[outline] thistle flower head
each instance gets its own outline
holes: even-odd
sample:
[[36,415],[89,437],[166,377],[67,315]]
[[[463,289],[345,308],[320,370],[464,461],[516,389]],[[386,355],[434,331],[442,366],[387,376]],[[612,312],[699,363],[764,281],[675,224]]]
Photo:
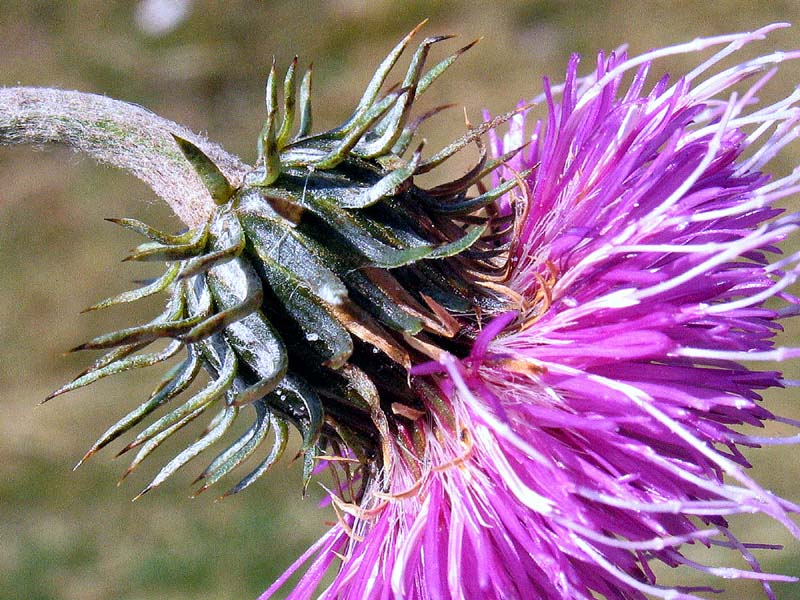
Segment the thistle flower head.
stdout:
[[[447,36],[426,38],[416,47],[400,84],[384,92],[385,82],[417,32],[415,28],[381,63],[350,118],[333,130],[311,133],[311,69],[298,83],[296,58],[285,73],[281,104],[277,69],[273,64],[266,83],[266,117],[258,143],[258,162],[236,187],[198,146],[175,135],[180,151],[193,166],[217,207],[206,222],[179,235],[165,234],[131,218],[112,221],[149,239],[134,250],[127,260],[166,261],[165,274],[141,288],[100,302],[91,310],[135,300],[166,291],[169,297],[164,311],[150,322],[96,337],[77,349],[108,351],[75,379],[50,397],[81,387],[113,374],[160,363],[181,354],[184,358],[166,374],[148,398],[100,436],[81,462],[180,397],[204,370],[209,383],[142,429],[122,452],[139,448],[125,476],[178,430],[210,411],[215,412],[202,435],[167,463],[142,493],[147,492],[225,436],[243,412],[253,425],[219,452],[198,477],[201,492],[251,457],[268,438],[273,445],[257,466],[226,493],[239,492],[260,477],[285,451],[289,425],[301,432],[306,484],[317,458],[349,452],[356,464],[346,475],[354,497],[361,498],[362,486],[381,478],[394,429],[424,408],[408,380],[408,368],[443,345],[463,356],[478,327],[477,314],[500,307],[505,301],[479,282],[497,270],[493,259],[506,248],[498,238],[508,232],[511,219],[496,216],[492,205],[517,182],[512,179],[478,195],[467,194],[474,184],[500,166],[507,156],[490,161],[480,137],[512,114],[486,121],[426,160],[420,144],[404,159],[421,121],[437,111],[411,119],[413,103],[472,43],[425,70],[428,53]],[[428,172],[473,142],[481,149],[478,163],[462,177],[426,190],[414,184],[414,176]],[[151,343],[167,338],[168,346],[154,352],[144,351]]]
[[[788,291],[800,272],[800,253],[781,255],[778,246],[800,228],[800,215],[781,212],[780,203],[800,190],[800,170],[773,180],[763,172],[767,162],[800,133],[800,93],[762,107],[755,98],[780,63],[800,53],[774,53],[720,71],[716,64],[778,25],[750,33],[703,39],[630,58],[623,52],[599,55],[593,74],[579,78],[577,56],[570,61],[564,85],[550,86],[535,101],[547,114],[534,122],[527,106],[486,121],[430,158],[413,140],[417,125],[439,109],[411,118],[414,102],[469,45],[425,70],[430,49],[447,37],[427,38],[417,46],[399,83],[384,86],[417,30],[402,40],[381,63],[349,120],[317,135],[311,129],[310,68],[300,82],[295,59],[280,82],[274,64],[266,83],[266,113],[255,166],[235,185],[198,145],[176,136],[179,149],[199,175],[216,207],[207,221],[181,234],[165,234],[131,218],[113,221],[148,238],[129,259],[166,262],[166,272],[145,286],[98,303],[96,309],[167,291],[166,309],[151,322],[98,337],[79,347],[107,352],[53,397],[110,375],[180,357],[145,401],[101,435],[83,460],[163,409],[122,451],[139,448],[126,476],[166,439],[210,410],[216,412],[199,438],[164,465],[145,493],[211,446],[223,445],[199,476],[201,492],[260,451],[262,461],[227,492],[241,491],[268,470],[286,449],[289,425],[301,432],[306,483],[316,468],[328,467],[335,483],[330,495],[338,522],[262,596],[267,599],[306,563],[310,563],[289,598],[490,598],[595,599],[693,598],[712,587],[664,586],[653,565],[696,569],[710,576],[754,578],[773,599],[771,583],[794,579],[763,572],[753,551],[770,545],[739,540],[729,528],[730,515],[754,513],[770,517],[800,538],[800,530],[791,517],[800,507],[765,490],[748,473],[743,448],[800,441],[753,435],[752,430],[774,420],[799,425],[764,408],[761,390],[787,385],[778,371],[754,369],[747,361],[780,361],[800,355],[800,349],[775,346],[782,319],[800,313],[800,301]],[[480,159],[463,177],[424,190],[413,180],[474,143]],[[682,78],[647,80],[656,58],[713,48],[718,51]],[[686,556],[687,545],[716,546],[740,556],[749,568],[705,565]],[[225,437],[243,413],[251,419],[250,427],[232,442]],[[202,370],[208,383],[178,404]],[[503,138],[494,129],[510,119],[510,129]]]
[[[748,361],[779,361],[799,355],[800,350],[775,346],[781,319],[798,314],[798,299],[787,290],[800,273],[800,253],[781,256],[777,246],[798,230],[800,215],[781,212],[780,202],[800,190],[800,170],[774,180],[762,172],[765,164],[800,132],[800,94],[761,107],[755,98],[779,63],[800,53],[774,53],[714,72],[715,65],[750,41],[760,39],[775,26],[750,33],[703,39],[630,58],[624,53],[600,54],[593,74],[579,78],[577,56],[570,61],[563,86],[544,85],[542,121],[517,114],[504,138],[490,132],[492,152],[498,157],[526,143],[527,147],[495,172],[496,182],[517,178],[522,185],[496,202],[491,212],[514,219],[513,229],[496,237],[509,247],[499,275],[480,284],[506,299],[502,305],[481,313],[480,329],[465,356],[442,350],[433,361],[413,366],[416,419],[400,421],[387,442],[384,477],[370,481],[359,498],[348,499],[346,488],[332,497],[340,520],[261,597],[268,598],[305,564],[306,572],[288,598],[506,598],[589,599],[697,598],[714,587],[664,586],[653,565],[696,569],[710,577],[759,579],[768,598],[775,598],[770,584],[795,578],[763,572],[754,554],[771,540],[740,541],[729,528],[729,516],[754,513],[770,517],[800,538],[800,530],[790,517],[800,507],[767,491],[748,475],[743,449],[797,441],[800,437],[777,439],[752,434],[770,420],[798,424],[775,415],[762,405],[761,390],[786,385],[779,372],[748,367]],[[683,78],[648,81],[647,75],[658,57],[722,47]],[[724,548],[743,559],[746,568],[704,564],[686,556],[688,545]],[[323,575],[336,566],[332,582],[320,591]]]

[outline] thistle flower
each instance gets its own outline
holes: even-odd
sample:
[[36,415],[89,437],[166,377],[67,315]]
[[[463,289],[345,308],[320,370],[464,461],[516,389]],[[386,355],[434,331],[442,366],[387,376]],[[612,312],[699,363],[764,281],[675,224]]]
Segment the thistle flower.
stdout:
[[[799,137],[798,92],[772,105],[758,108],[755,96],[781,61],[800,54],[773,53],[709,75],[713,66],[746,43],[763,37],[773,26],[752,33],[711,38],[628,58],[625,52],[599,55],[594,74],[578,78],[578,56],[570,61],[564,86],[544,85],[545,118],[530,125],[523,114],[514,117],[508,135],[489,134],[495,156],[529,144],[494,173],[496,183],[517,176],[524,185],[496,203],[497,214],[514,216],[514,229],[499,240],[510,244],[499,277],[481,284],[508,299],[500,310],[482,314],[483,326],[465,357],[444,351],[432,353],[436,360],[411,368],[423,406],[416,421],[400,423],[390,442],[383,480],[372,482],[358,503],[332,498],[341,520],[261,597],[266,600],[305,562],[312,562],[288,598],[309,598],[331,566],[342,563],[320,598],[693,598],[712,587],[665,587],[658,582],[652,564],[695,569],[714,577],[759,579],[768,598],[775,598],[769,583],[796,579],[763,572],[751,550],[773,545],[740,541],[727,525],[730,515],[757,513],[770,516],[798,537],[800,530],[790,518],[800,507],[765,490],[745,472],[749,465],[740,448],[800,442],[800,436],[773,440],[751,433],[769,421],[796,423],[772,414],[761,404],[760,390],[787,385],[778,372],[747,368],[746,360],[777,361],[800,355],[800,350],[773,346],[782,318],[798,314],[798,299],[786,291],[800,273],[800,252],[782,258],[775,247],[798,229],[800,214],[783,214],[774,203],[800,191],[800,171],[773,181],[760,170],[784,145]],[[654,60],[665,55],[696,51],[722,44],[723,48],[683,78],[645,83]],[[750,569],[703,565],[685,556],[686,545],[719,546],[740,554]],[[751,82],[740,95],[731,89],[744,80]]]
[[[788,289],[800,273],[800,252],[781,258],[777,246],[800,226],[800,214],[783,214],[776,204],[800,190],[800,170],[774,181],[762,173],[765,164],[800,132],[800,93],[759,109],[755,99],[777,64],[800,53],[775,53],[708,75],[718,62],[779,25],[750,33],[698,40],[629,59],[624,52],[599,56],[594,74],[579,78],[577,56],[570,61],[566,81],[533,101],[546,109],[546,118],[529,126],[528,105],[470,128],[466,135],[427,159],[421,143],[406,158],[419,123],[439,110],[411,118],[414,102],[469,45],[425,71],[429,50],[446,37],[427,38],[417,47],[399,84],[383,92],[384,84],[417,30],[402,40],[380,65],[351,117],[337,128],[311,134],[310,68],[298,86],[296,59],[283,78],[283,103],[274,64],[267,81],[266,114],[256,165],[250,169],[183,131],[158,147],[167,161],[189,161],[214,208],[191,212],[188,232],[167,235],[131,218],[113,221],[148,238],[129,259],[166,261],[165,274],[143,287],[100,302],[92,310],[167,291],[167,308],[151,322],[97,337],[78,348],[107,352],[51,398],[117,373],[161,363],[181,354],[147,400],[106,431],[87,452],[86,459],[180,397],[204,370],[207,385],[148,425],[123,450],[139,449],[126,475],[168,438],[210,410],[216,411],[202,434],[162,468],[143,494],[212,446],[222,444],[235,421],[249,414],[251,427],[220,450],[199,475],[200,493],[261,451],[261,462],[226,493],[239,492],[264,474],[285,451],[289,425],[301,432],[306,485],[314,472],[329,469],[337,523],[261,597],[267,599],[310,561],[289,598],[619,598],[692,598],[711,587],[666,587],[656,580],[653,563],[694,568],[710,575],[754,578],[773,599],[770,582],[795,579],[763,572],[751,550],[771,545],[741,541],[728,528],[729,515],[755,513],[769,516],[800,537],[792,516],[800,507],[773,495],[748,476],[741,448],[800,441],[752,435],[751,429],[773,420],[797,425],[762,406],[760,390],[787,385],[778,372],[749,369],[746,360],[781,361],[800,351],[773,345],[782,319],[800,312]],[[661,56],[723,47],[674,84],[666,76],[647,86],[650,64]],[[481,158],[463,177],[424,190],[413,180],[474,143]],[[685,556],[686,545],[721,546],[742,556],[751,569],[705,566]],[[129,160],[128,167],[160,189],[169,189],[160,172]],[[0,143],[12,140],[25,119],[5,124],[0,110]],[[27,140],[50,140],[57,134],[36,130]],[[510,131],[502,139],[495,129],[510,119]],[[96,152],[111,163],[118,154]]]
[[[168,462],[139,495],[145,494],[225,436],[239,416],[248,413],[253,425],[223,448],[197,478],[203,491],[251,457],[269,438],[273,444],[260,463],[225,494],[237,493],[255,482],[284,454],[290,424],[301,433],[306,485],[316,459],[348,449],[359,467],[348,471],[348,481],[374,482],[389,456],[385,450],[396,422],[385,413],[416,414],[421,403],[408,383],[408,370],[419,350],[437,341],[455,349],[464,346],[477,322],[474,316],[458,322],[452,315],[494,309],[503,303],[496,293],[478,285],[499,249],[494,238],[508,231],[508,218],[495,219],[488,206],[517,184],[513,179],[477,196],[467,196],[467,190],[502,164],[508,155],[489,162],[483,146],[478,164],[459,179],[426,190],[413,184],[413,176],[430,171],[513,114],[488,120],[428,159],[422,159],[422,143],[404,160],[420,120],[408,119],[414,102],[472,43],[425,70],[429,50],[448,36],[426,38],[416,49],[400,85],[384,93],[380,89],[420,27],[402,39],[378,68],[351,117],[339,127],[317,134],[311,132],[310,67],[298,87],[296,58],[284,77],[282,111],[279,106],[277,69],[273,63],[266,85],[266,118],[258,143],[258,162],[235,186],[207,154],[188,139],[174,135],[175,143],[201,179],[216,207],[205,221],[179,235],[166,234],[132,218],[110,220],[151,240],[137,247],[125,260],[166,261],[165,273],[143,287],[96,303],[88,311],[129,302],[166,291],[169,297],[164,311],[150,322],[99,336],[74,349],[107,351],[75,379],[51,394],[47,400],[114,374],[162,363],[182,353],[184,358],[167,373],[149,397],[101,435],[78,465],[185,392],[204,370],[208,385],[142,429],[122,451],[138,450],[123,478],[171,436],[208,411],[216,411],[201,436]],[[161,350],[143,352],[153,341],[170,340]]]

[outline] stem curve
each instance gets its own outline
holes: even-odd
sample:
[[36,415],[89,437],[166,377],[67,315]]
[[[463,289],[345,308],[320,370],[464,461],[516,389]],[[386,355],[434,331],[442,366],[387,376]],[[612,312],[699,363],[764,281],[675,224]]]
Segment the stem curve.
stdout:
[[251,167],[204,137],[137,105],[99,95],[47,88],[12,87],[0,89],[0,145],[58,143],[87,154],[100,162],[126,170],[149,185],[154,192],[168,204],[176,215],[189,227],[205,222],[214,206],[211,196],[192,166],[183,156],[172,134],[191,141],[213,160],[233,186],[237,187]]

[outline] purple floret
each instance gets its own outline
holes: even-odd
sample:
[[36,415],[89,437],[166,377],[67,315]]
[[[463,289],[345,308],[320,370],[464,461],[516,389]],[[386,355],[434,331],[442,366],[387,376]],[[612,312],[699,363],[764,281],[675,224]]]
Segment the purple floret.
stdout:
[[[288,598],[399,599],[684,599],[720,587],[717,577],[761,580],[766,598],[775,598],[769,582],[796,581],[791,577],[763,572],[753,551],[772,547],[767,540],[740,541],[728,526],[732,514],[761,514],[772,518],[800,539],[800,529],[791,517],[800,507],[767,491],[748,474],[749,464],[741,449],[800,441],[753,434],[770,421],[798,424],[773,414],[762,404],[762,390],[788,386],[778,370],[761,370],[749,361],[779,362],[800,355],[800,349],[776,346],[782,319],[800,313],[800,301],[788,291],[800,273],[800,252],[784,256],[778,248],[800,228],[800,215],[781,211],[781,202],[800,191],[800,169],[775,180],[761,172],[771,158],[800,135],[800,93],[759,107],[756,96],[782,62],[800,54],[778,52],[711,73],[719,61],[782,25],[753,32],[703,39],[630,58],[623,52],[599,55],[594,74],[578,77],[578,56],[570,59],[565,84],[556,88],[547,83],[537,102],[546,114],[535,122],[531,112],[515,117],[506,136],[489,134],[494,156],[525,145],[495,176],[500,181],[532,168],[523,185],[496,203],[499,214],[516,215],[506,280],[494,287],[509,297],[505,312],[484,316],[484,327],[466,358],[447,354],[411,369],[427,411],[409,426],[403,420],[385,445],[391,459],[385,465],[388,490],[372,484],[359,505],[333,498],[340,520],[261,597],[268,598],[305,564],[305,573]],[[723,47],[684,77],[646,83],[654,59],[698,50]],[[695,569],[713,586],[671,587],[655,576],[657,562],[684,571]],[[685,555],[687,545],[728,548],[738,567],[701,564]],[[333,567],[333,579],[324,590],[317,589]]]

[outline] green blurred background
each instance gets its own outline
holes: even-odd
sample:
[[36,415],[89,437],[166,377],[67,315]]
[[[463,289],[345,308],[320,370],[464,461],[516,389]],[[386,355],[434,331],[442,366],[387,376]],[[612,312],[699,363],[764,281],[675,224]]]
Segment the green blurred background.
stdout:
[[[81,308],[128,287],[131,281],[155,272],[118,262],[138,240],[103,221],[103,217],[133,216],[170,229],[179,226],[139,181],[63,150],[36,152],[28,148],[0,149],[0,599],[46,600],[255,598],[322,530],[333,515],[316,509],[319,489],[303,501],[296,465],[283,464],[245,493],[216,504],[213,491],[191,501],[189,483],[202,467],[200,461],[136,503],[129,502],[159,466],[158,456],[118,489],[114,484],[126,463],[111,460],[117,444],[74,473],[70,469],[99,434],[150,390],[157,374],[146,372],[93,386],[36,408],[39,401],[86,365],[87,356],[62,355],[65,350],[94,335],[150,315],[154,306],[79,316]],[[315,64],[315,127],[331,127],[347,116],[375,65],[396,40],[426,16],[432,19],[424,34],[458,33],[465,42],[482,35],[486,38],[429,91],[426,106],[457,101],[476,122],[483,107],[498,113],[539,92],[542,74],[559,81],[571,51],[584,53],[584,72],[591,68],[596,51],[629,43],[634,53],[703,36],[755,28],[780,19],[800,23],[800,2],[704,1],[668,2],[591,1],[571,2],[393,2],[385,0],[173,2],[187,11],[171,28],[152,22],[154,4],[102,0],[46,1],[1,1],[0,6],[0,85],[50,86],[101,93],[140,104],[208,135],[248,161],[253,161],[263,107],[263,80],[273,54],[284,67],[296,53]],[[785,448],[754,454],[758,478],[783,495],[800,501],[800,449]],[[765,520],[742,520],[739,531],[747,539],[788,544],[791,552],[766,554],[766,567],[800,576],[798,546],[785,531]],[[437,118],[424,132],[434,149],[463,130],[459,108]],[[788,93],[800,80],[800,64],[785,65],[765,97]],[[796,29],[776,33],[750,53],[800,46]],[[698,61],[694,56],[664,60],[656,71],[683,72]],[[800,418],[800,408],[790,392],[772,404],[776,411]],[[800,163],[800,144],[795,143],[774,167],[782,173]],[[720,598],[756,598],[759,587],[738,583]],[[800,598],[800,585],[778,586],[780,599]]]

